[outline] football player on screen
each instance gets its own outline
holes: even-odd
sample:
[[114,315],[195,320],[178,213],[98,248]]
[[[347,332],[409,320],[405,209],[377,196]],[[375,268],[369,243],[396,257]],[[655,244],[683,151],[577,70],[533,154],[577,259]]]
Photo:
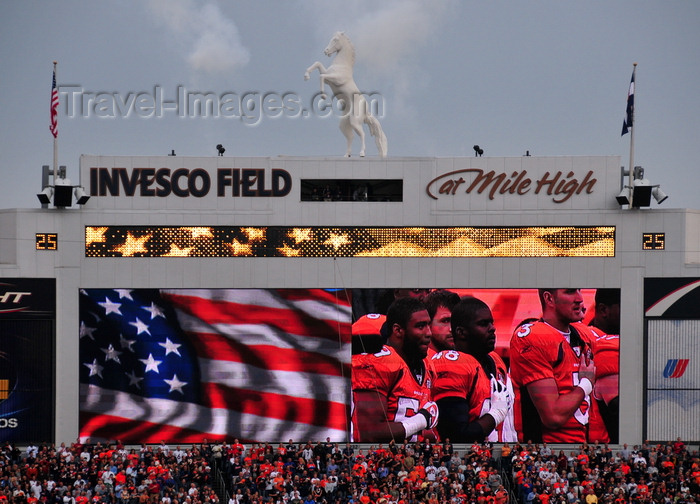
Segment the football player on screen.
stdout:
[[454,442],[490,441],[500,442],[517,440],[513,420],[513,409],[514,393],[505,363],[494,351],[496,339],[494,320],[490,309],[486,303],[474,297],[463,297],[451,312],[451,325],[455,349],[441,351],[432,356],[437,376],[434,387],[434,397],[441,411],[441,421],[438,426],[439,435]]
[[597,334],[593,350],[596,367],[596,380],[592,413],[589,431],[589,442],[617,443],[619,438],[619,374],[620,328],[620,289],[597,289],[595,296],[595,312],[593,318],[589,324]]
[[451,324],[451,313],[453,308],[459,303],[460,299],[458,294],[449,290],[437,289],[430,292],[423,300],[428,310],[431,320],[430,328],[431,330],[431,342],[428,352],[429,359],[436,353],[443,350],[454,350],[455,346]]
[[538,289],[543,315],[538,322],[521,324],[512,335],[510,347],[510,370],[515,390],[517,405],[515,419],[520,441],[556,443],[585,443],[587,439],[591,398],[596,379],[596,370],[593,358],[593,344],[596,338],[596,333],[580,322],[584,317],[585,309],[581,290],[576,288]]
[[395,300],[388,309],[383,330],[387,342],[378,353],[352,355],[352,441],[357,442],[379,442],[417,440],[419,435],[435,439],[434,429],[438,420],[438,407],[432,400],[432,387],[435,377],[432,365],[426,357],[431,338],[430,317],[425,306],[418,298],[402,297]]

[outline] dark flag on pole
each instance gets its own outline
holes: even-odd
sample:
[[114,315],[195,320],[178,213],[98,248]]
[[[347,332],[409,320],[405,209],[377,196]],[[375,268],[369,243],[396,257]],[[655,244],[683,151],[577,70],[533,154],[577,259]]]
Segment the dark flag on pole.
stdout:
[[623,121],[621,136],[624,136],[630,130],[628,129],[633,127],[634,105],[635,72],[633,69],[628,95],[625,118]]

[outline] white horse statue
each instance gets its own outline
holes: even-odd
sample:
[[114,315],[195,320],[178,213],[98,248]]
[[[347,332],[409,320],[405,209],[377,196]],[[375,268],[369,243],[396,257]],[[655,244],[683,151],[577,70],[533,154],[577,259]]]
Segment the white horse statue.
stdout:
[[353,68],[355,60],[355,50],[345,32],[336,32],[323,52],[327,56],[336,55],[328,69],[321,63],[317,61],[307,69],[304,76],[305,80],[309,80],[311,71],[318,69],[320,74],[321,97],[325,99],[325,83],[329,85],[335,98],[343,102],[343,115],[340,121],[340,128],[347,140],[347,149],[345,157],[350,157],[354,131],[360,138],[361,142],[360,158],[365,156],[365,135],[362,123],[368,124],[370,133],[374,136],[380,157],[384,158],[387,154],[387,140],[379,122],[370,112],[367,102],[353,79]]

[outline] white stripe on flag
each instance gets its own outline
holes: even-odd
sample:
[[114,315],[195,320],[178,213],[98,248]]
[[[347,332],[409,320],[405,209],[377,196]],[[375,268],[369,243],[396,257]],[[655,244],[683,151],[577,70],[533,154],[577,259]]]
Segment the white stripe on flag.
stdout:
[[283,349],[300,350],[321,353],[345,363],[351,363],[351,343],[341,344],[330,339],[311,337],[296,337],[291,343],[289,339],[289,334],[281,334],[269,326],[258,324],[209,324],[197,317],[178,311],[178,322],[183,330],[191,334],[196,338],[196,334],[206,334],[215,333],[234,341],[250,346],[267,345]]
[[[194,404],[164,399],[148,399],[117,391],[107,391],[95,385],[80,384],[80,395],[84,400],[81,411],[94,414],[115,416],[136,422],[149,422],[216,435],[226,436],[233,432],[241,433],[260,442],[276,442],[288,439],[324,439],[329,436],[332,441],[342,442],[346,440],[347,436],[344,430],[332,429],[294,422],[262,417],[224,409],[213,409]],[[105,396],[108,392],[112,401],[105,401]]]
[[316,319],[351,322],[352,306],[325,302],[317,300],[287,300],[275,294],[275,290],[251,289],[165,289],[160,292],[166,295],[196,297],[213,301],[245,305],[253,305],[284,310],[288,310],[292,307],[297,310],[304,312]]
[[[350,386],[350,377],[341,377],[308,373],[262,369],[255,366],[234,362],[200,359],[199,363],[203,382],[220,384],[228,387],[253,390],[265,393],[272,393],[313,400],[322,400],[338,402],[347,405]],[[319,397],[316,391],[321,383],[331,392],[333,397]]]

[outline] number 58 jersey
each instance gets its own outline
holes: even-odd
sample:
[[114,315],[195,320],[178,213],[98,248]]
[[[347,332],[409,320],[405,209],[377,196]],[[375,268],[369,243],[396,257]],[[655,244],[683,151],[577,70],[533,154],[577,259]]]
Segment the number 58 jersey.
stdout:
[[[432,400],[432,388],[435,378],[435,372],[432,364],[428,359],[424,359],[424,375],[419,382],[413,374],[404,360],[396,352],[392,347],[384,345],[381,351],[374,354],[361,354],[352,356],[352,391],[365,390],[375,391],[385,397],[387,402],[387,422],[399,422],[414,415],[423,404]],[[353,442],[361,441],[361,434],[357,428],[356,411],[354,407],[352,413],[353,435]]]

